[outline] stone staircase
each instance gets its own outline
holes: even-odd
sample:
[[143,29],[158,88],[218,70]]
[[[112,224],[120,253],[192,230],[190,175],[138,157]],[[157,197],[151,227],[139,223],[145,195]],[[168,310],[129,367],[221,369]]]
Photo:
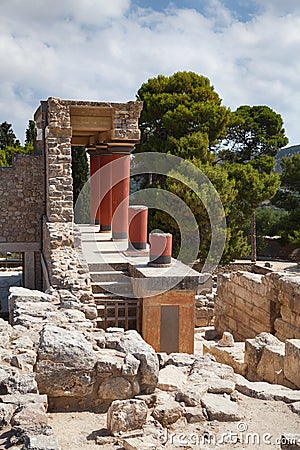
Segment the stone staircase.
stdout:
[[135,297],[132,288],[131,281],[126,264],[114,264],[110,265],[103,263],[90,263],[89,267],[92,285],[92,289],[98,312],[97,328],[107,329],[109,327],[121,327],[126,330],[131,329],[135,329],[141,332],[141,300]]

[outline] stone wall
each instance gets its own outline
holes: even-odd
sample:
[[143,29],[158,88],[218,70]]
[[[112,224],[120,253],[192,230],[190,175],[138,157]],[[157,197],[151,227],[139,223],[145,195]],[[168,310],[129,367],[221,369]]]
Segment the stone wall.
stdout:
[[0,167],[0,243],[11,243],[24,242],[28,243],[35,242],[40,242],[41,230],[41,219],[44,210],[43,201],[43,168],[41,156],[27,155],[15,155],[12,167]]
[[217,295],[215,298],[215,327],[219,332],[230,331],[237,341],[243,341],[248,338],[253,338],[262,332],[268,332],[276,335],[280,340],[284,341],[287,339],[300,338],[300,277],[276,273],[271,273],[266,275],[262,275],[246,272],[238,272],[229,274],[222,274],[218,276],[218,286]]
[[94,303],[91,286],[91,281],[88,266],[81,252],[79,231],[76,225],[72,223],[54,223],[48,222],[44,217],[43,228],[43,253],[49,277],[51,287],[58,291],[67,290],[81,302],[95,309],[91,318],[96,319],[97,313]]
[[[159,363],[158,358],[154,351],[141,337],[134,329],[126,332],[119,328],[108,329],[107,332],[93,327],[93,323],[87,319],[83,311],[77,310],[70,300],[70,294],[66,297],[57,298],[57,292],[53,290],[51,294],[14,287],[9,298],[10,321],[15,330],[22,330],[24,336],[30,336],[33,352],[35,376],[39,392],[48,396],[49,407],[53,410],[91,410],[98,411],[106,408],[113,400],[130,398],[141,393],[152,393],[155,389],[158,381]],[[26,373],[28,356],[20,354],[18,364]],[[32,374],[33,368],[28,369]]]

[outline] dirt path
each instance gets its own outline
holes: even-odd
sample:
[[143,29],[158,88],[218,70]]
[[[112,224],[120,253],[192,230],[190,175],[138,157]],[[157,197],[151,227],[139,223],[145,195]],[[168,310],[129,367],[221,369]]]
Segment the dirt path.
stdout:
[[[168,430],[163,438],[167,441],[165,448],[213,449],[218,448],[226,450],[233,449],[243,450],[280,449],[279,439],[283,433],[300,433],[300,417],[290,411],[287,405],[282,402],[257,400],[238,393],[238,401],[245,418],[239,422],[219,422],[215,421],[189,425],[184,425]],[[50,423],[63,450],[118,450],[123,448],[112,444],[100,446],[96,444],[95,438],[103,433],[106,426],[106,414],[96,414],[88,412],[79,413],[50,413]],[[208,440],[203,440],[206,435]]]

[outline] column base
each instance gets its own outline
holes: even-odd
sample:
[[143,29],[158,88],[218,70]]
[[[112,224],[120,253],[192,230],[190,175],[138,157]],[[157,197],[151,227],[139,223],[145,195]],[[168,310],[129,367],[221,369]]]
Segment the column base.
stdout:
[[131,250],[143,250],[147,248],[147,243],[145,242],[129,242],[129,246],[128,249]]
[[163,255],[155,257],[156,256],[150,255],[150,260],[148,263],[149,266],[163,266],[170,265],[172,261],[171,256],[167,255]]
[[100,224],[100,230],[98,231],[105,233],[103,232],[109,233],[107,232],[111,232],[111,225],[104,225]]
[[118,232],[112,231],[112,240],[115,241],[124,241],[128,240],[128,233],[126,232]]

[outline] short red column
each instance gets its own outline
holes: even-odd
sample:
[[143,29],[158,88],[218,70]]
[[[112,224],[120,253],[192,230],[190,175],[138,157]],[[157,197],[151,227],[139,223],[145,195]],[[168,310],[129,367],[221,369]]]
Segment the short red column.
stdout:
[[100,177],[100,195],[101,199],[100,208],[100,232],[110,232],[112,227],[112,155],[109,153],[105,154],[104,152],[100,157],[100,164],[101,168]]
[[112,149],[112,161],[113,159],[112,171],[112,240],[128,240],[128,210],[129,204],[130,182],[130,153],[116,153],[116,149]]
[[90,218],[91,224],[95,225],[99,225],[100,221],[99,207],[100,185],[99,173],[100,167],[100,153],[96,150],[89,150],[90,160]]
[[147,245],[147,236],[148,214],[148,208],[145,206],[129,206],[129,212],[128,210],[129,216],[128,218],[129,222],[129,249],[134,249],[141,250],[146,249]]
[[154,266],[162,266],[171,264],[172,246],[172,234],[168,233],[150,233],[149,237],[150,247],[150,260],[148,264]]

